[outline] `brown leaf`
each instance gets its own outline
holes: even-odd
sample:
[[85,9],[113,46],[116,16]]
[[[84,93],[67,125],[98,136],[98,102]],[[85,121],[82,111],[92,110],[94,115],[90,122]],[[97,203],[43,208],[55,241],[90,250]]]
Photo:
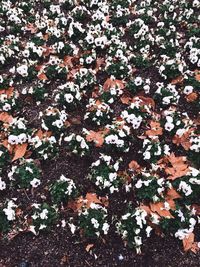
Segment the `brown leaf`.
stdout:
[[196,92],[193,92],[188,95],[186,97],[187,102],[194,102],[196,99],[197,101],[198,95]]
[[18,145],[15,146],[14,153],[15,153],[13,158],[12,161],[14,161],[18,159],[23,157],[25,155],[27,148],[28,144],[26,143],[22,143],[24,144]]
[[136,162],[138,161],[132,160],[129,164],[129,169],[131,169],[137,172],[141,169],[140,165]]
[[194,241],[194,233],[190,233],[189,235],[182,240],[183,244],[184,251],[187,251],[191,249],[193,245]]
[[108,133],[109,130],[107,129],[103,131],[100,131],[96,132],[91,130],[87,136],[86,135],[86,139],[88,142],[92,142],[92,141],[94,142],[96,147],[101,147],[103,145],[104,141],[104,137],[106,133]]
[[48,79],[45,73],[42,73],[38,75],[38,79],[41,80],[48,80]]
[[174,199],[181,198],[181,195],[178,193],[177,192],[173,187],[167,191],[167,198]]
[[181,177],[187,174],[188,170],[188,165],[189,164],[185,163],[186,159],[185,157],[175,157],[174,153],[171,154],[171,155],[167,157],[167,158],[170,164],[171,162],[172,167],[167,167],[165,168],[165,172],[170,175],[168,178],[168,179],[173,180],[177,178]]
[[103,88],[106,92],[107,91],[111,88],[113,87],[117,87],[121,89],[124,89],[125,86],[123,81],[121,80],[115,79],[115,80],[108,78],[105,82],[103,86]]
[[200,82],[200,71],[199,70],[195,70],[195,79]]
[[170,212],[170,211],[165,209],[164,202],[158,202],[156,203],[150,203],[150,207],[152,212],[155,212],[162,217],[174,218]]
[[179,84],[183,82],[184,78],[183,76],[178,76],[178,77],[172,80],[171,83],[172,84],[174,85]]
[[2,112],[1,114],[0,112],[0,121],[4,122],[5,123],[11,123],[13,121],[13,117],[6,112]]
[[163,133],[163,129],[160,125],[160,123],[155,121],[151,121],[150,123],[150,127],[151,129],[146,131],[146,135],[150,137],[159,136],[157,135],[162,135]]
[[130,105],[132,102],[132,98],[127,96],[124,96],[120,97],[121,102],[124,104]]
[[85,249],[88,253],[93,246],[94,248],[94,244],[88,244]]

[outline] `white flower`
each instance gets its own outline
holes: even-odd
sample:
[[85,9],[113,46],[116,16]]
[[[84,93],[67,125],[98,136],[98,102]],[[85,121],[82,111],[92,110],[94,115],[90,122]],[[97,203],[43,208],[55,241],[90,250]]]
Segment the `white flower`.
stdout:
[[68,223],[69,226],[72,233],[73,234],[74,234],[76,230],[76,226],[72,223]]
[[136,77],[134,81],[134,82],[136,86],[140,86],[141,85],[143,81],[141,77]]
[[146,160],[151,158],[151,153],[149,151],[145,151],[143,154],[143,158]]
[[34,178],[30,183],[33,188],[34,188],[38,187],[41,183],[39,179],[35,178]]
[[93,223],[94,228],[98,229],[99,225],[98,221],[94,218],[92,218],[91,221],[92,225]]
[[17,68],[17,72],[22,76],[24,77],[28,76],[28,69],[27,65],[22,65]]
[[164,129],[170,132],[174,127],[174,124],[170,122],[166,122],[164,127],[166,128]]
[[109,234],[108,233],[109,227],[110,227],[108,223],[104,223],[102,229],[105,235]]
[[182,190],[184,192],[185,196],[188,196],[193,192],[190,185],[188,185],[185,181],[181,181],[179,185],[179,186],[178,190],[181,191]]
[[184,94],[188,95],[193,92],[193,86],[185,86],[185,87],[183,91]]
[[67,93],[67,94],[64,95],[66,102],[71,103],[72,103],[74,98],[72,94]]
[[12,135],[12,134],[8,136],[8,143],[12,144],[10,145],[18,144],[18,136]]
[[6,184],[2,179],[1,177],[0,179],[0,191],[4,190],[5,188],[6,190]]
[[41,213],[40,214],[40,218],[43,220],[48,218],[47,213],[48,215],[48,210],[47,209],[43,209]]
[[7,220],[10,221],[11,221],[15,219],[15,210],[13,208],[17,207],[12,200],[10,200],[7,205],[7,208],[4,208],[3,210],[6,216],[7,216]]

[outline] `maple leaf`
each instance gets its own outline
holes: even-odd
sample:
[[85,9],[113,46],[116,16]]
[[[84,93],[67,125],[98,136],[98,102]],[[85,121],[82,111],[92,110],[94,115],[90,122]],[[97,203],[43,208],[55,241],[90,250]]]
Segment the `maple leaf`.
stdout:
[[103,131],[100,131],[96,132],[91,130],[90,132],[89,130],[89,134],[86,135],[86,140],[89,142],[95,141],[93,142],[95,142],[95,146],[97,147],[101,147],[103,145],[104,141],[104,136],[109,130],[107,129]]
[[200,82],[200,71],[199,70],[195,70],[195,79]]
[[129,104],[131,104],[133,99],[130,97],[126,96],[122,96],[120,99],[123,104],[131,105]]
[[183,82],[184,78],[183,76],[178,76],[178,77],[172,80],[171,83],[172,84],[174,85],[179,84]]
[[103,88],[106,92],[107,91],[111,88],[113,87],[117,87],[121,89],[124,89],[125,86],[123,81],[122,80],[114,79],[114,80],[110,78],[108,78],[105,82],[103,86]]
[[13,121],[13,117],[6,112],[2,112],[1,114],[0,112],[0,121],[4,122],[5,123],[11,123]]
[[165,172],[170,175],[168,178],[168,179],[173,180],[177,178],[181,177],[187,174],[188,170],[188,165],[186,162],[185,164],[186,158],[181,156],[182,157],[175,157],[174,153],[171,154],[171,155],[167,157],[168,161],[171,163],[172,167],[167,167],[165,168]]
[[38,79],[41,80],[48,80],[48,79],[45,73],[41,73],[38,75]]
[[[150,208],[152,212],[156,213],[162,217],[173,218],[174,218],[170,212],[169,210],[165,209],[165,207],[164,202],[158,202],[156,203],[150,203]],[[168,204],[172,204],[170,203],[167,201]]]
[[183,244],[184,251],[187,251],[191,249],[194,243],[194,233],[190,233],[189,235],[182,240]]
[[167,191],[167,196],[166,194],[167,198],[171,199],[175,199],[182,198],[180,194],[178,193],[177,192],[173,187],[171,188]]
[[161,127],[159,122],[151,121],[150,124],[151,129],[146,131],[146,135],[150,137],[153,137],[158,135],[162,135],[163,133],[163,128]]
[[27,148],[28,144],[26,143],[22,143],[24,144],[16,145],[14,149],[14,153],[15,153],[13,158],[12,161],[14,161],[21,158],[25,155]]
[[196,99],[197,101],[198,95],[196,92],[193,92],[188,95],[186,97],[187,102],[194,102]]
[[140,171],[141,167],[140,166],[137,162],[138,161],[132,160],[129,164],[129,169],[131,169],[137,172]]
[[184,133],[183,134],[182,136],[176,135],[173,137],[172,142],[177,145],[180,146],[178,145],[182,145],[182,146],[187,152],[190,149],[191,145],[189,138],[190,138],[190,135],[193,130],[194,129],[191,129],[186,132]]

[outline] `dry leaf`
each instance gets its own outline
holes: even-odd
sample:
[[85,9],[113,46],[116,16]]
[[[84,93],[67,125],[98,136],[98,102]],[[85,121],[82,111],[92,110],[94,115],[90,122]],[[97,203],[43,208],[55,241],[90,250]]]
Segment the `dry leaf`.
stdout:
[[191,249],[194,242],[194,233],[190,233],[189,235],[182,240],[183,244],[184,251],[187,251]]
[[159,136],[157,135],[162,135],[163,133],[163,128],[161,127],[159,122],[151,121],[150,123],[150,127],[151,129],[146,131],[146,135],[150,137]]
[[188,170],[188,165],[189,164],[185,163],[186,159],[185,157],[175,157],[174,153],[171,154],[171,155],[167,157],[167,158],[170,164],[171,162],[172,167],[167,167],[165,168],[165,172],[170,175],[168,178],[168,179],[173,180],[177,178],[181,177],[187,174]]
[[94,244],[88,244],[85,249],[88,253],[93,246],[94,248]]
[[5,123],[11,123],[13,121],[13,117],[6,112],[2,112],[1,114],[0,112],[0,121],[4,122]]
[[14,161],[18,159],[23,157],[25,155],[27,148],[28,144],[26,143],[22,143],[24,144],[18,145],[15,146],[14,153],[15,153],[13,158],[12,161]]
[[48,80],[47,76],[43,73],[42,73],[38,75],[38,79],[41,80]]
[[151,211],[155,213],[155,212],[162,217],[173,218],[174,218],[170,212],[170,211],[165,209],[164,202],[158,202],[156,203],[150,203],[150,207]]
[[181,198],[181,195],[178,193],[177,192],[174,188],[169,189],[167,192],[167,196],[166,194],[167,198],[172,199],[176,199]]
[[121,89],[124,89],[125,86],[123,81],[116,79],[115,80],[108,78],[105,82],[103,86],[103,89],[106,91],[110,90],[108,89],[115,87],[113,88],[117,87]]
[[137,172],[140,171],[141,167],[140,166],[137,162],[138,161],[132,160],[129,164],[129,169],[131,169]]
[[187,102],[194,102],[196,99],[197,101],[198,95],[196,92],[193,92],[188,95],[186,97]]

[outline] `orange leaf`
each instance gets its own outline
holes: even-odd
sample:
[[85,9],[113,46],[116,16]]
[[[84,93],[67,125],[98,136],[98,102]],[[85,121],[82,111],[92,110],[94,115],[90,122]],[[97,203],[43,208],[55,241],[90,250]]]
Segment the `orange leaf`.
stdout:
[[179,84],[183,82],[184,78],[183,76],[180,76],[176,78],[171,81],[171,84],[176,85],[174,84]]
[[4,122],[5,123],[11,123],[13,121],[13,117],[7,113],[6,112],[2,112],[1,114],[0,112],[0,121]]
[[163,217],[174,218],[170,212],[169,210],[166,210],[163,202],[159,202],[155,203],[150,203],[150,207],[152,212],[154,212],[159,213],[157,214]]
[[168,190],[167,193],[167,198],[174,199],[181,198],[181,195],[178,193],[177,192],[174,188],[172,188]]
[[151,121],[150,124],[151,129],[146,131],[146,135],[150,137],[153,137],[158,135],[162,135],[163,133],[163,128],[161,127],[159,122]]
[[88,244],[85,249],[88,253],[90,250],[94,245],[95,244]]
[[47,76],[43,73],[42,73],[38,75],[39,80],[48,80]]
[[103,88],[106,92],[107,91],[111,88],[113,87],[117,87],[121,89],[123,89],[125,87],[123,81],[117,79],[113,80],[109,78],[105,81],[105,82],[103,86]]
[[142,168],[140,166],[137,162],[137,161],[132,160],[129,164],[129,169],[134,169],[132,170],[138,171]]
[[86,139],[89,143],[90,142],[94,141],[95,142],[95,146],[97,147],[101,147],[103,145],[104,141],[104,135],[110,130],[106,129],[105,131],[100,131],[96,132],[91,130],[87,136],[86,135]]
[[199,70],[195,70],[195,79],[200,82],[200,71]]
[[183,244],[184,251],[187,251],[191,249],[194,242],[194,233],[190,233],[189,235],[182,240]]
[[24,143],[20,145],[16,145],[16,146],[14,150],[15,154],[13,159],[11,160],[14,161],[18,159],[21,158],[25,155],[27,148],[28,144],[26,143]]
[[173,180],[177,178],[181,177],[187,174],[188,170],[188,165],[189,164],[185,163],[186,159],[185,157],[175,157],[174,153],[171,154],[171,155],[167,157],[168,161],[171,163],[172,167],[167,167],[165,168],[165,172],[170,175],[168,178],[168,179]]
[[128,105],[132,102],[132,98],[127,96],[122,96],[120,99],[123,104],[127,104]]
[[198,98],[198,94],[195,92],[193,92],[188,95],[186,97],[187,102],[193,102]]

